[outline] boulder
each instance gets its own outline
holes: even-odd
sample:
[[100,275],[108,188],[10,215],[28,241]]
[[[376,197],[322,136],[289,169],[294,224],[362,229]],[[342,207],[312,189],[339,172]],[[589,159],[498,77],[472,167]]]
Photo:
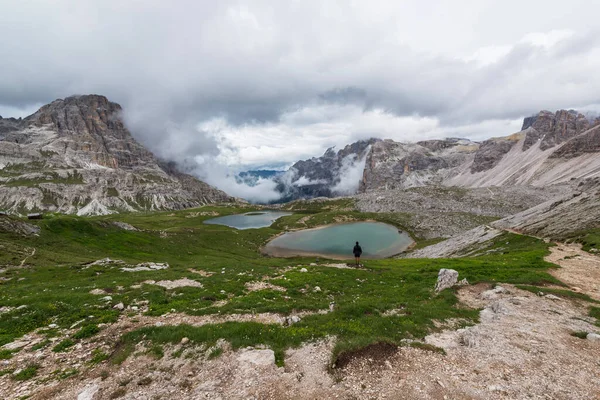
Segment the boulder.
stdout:
[[595,333],[588,333],[586,337],[587,340],[596,341],[600,341],[600,335]]
[[458,281],[458,273],[456,270],[448,269],[440,269],[438,276],[437,282],[435,288],[435,292],[439,292],[447,288],[454,286]]
[[243,351],[242,351],[238,358],[239,361],[244,363],[251,364],[257,366],[269,366],[275,364],[275,356],[273,350],[267,349],[262,349],[258,350],[252,349],[248,349]]

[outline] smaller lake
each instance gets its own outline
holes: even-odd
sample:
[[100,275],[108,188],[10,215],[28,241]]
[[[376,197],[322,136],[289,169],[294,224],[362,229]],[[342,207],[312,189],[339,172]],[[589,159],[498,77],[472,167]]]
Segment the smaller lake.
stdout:
[[258,228],[268,227],[274,223],[277,219],[289,215],[293,214],[289,212],[271,211],[259,211],[255,212],[251,212],[243,214],[237,214],[214,218],[204,221],[205,224],[212,224],[229,226],[240,230]]
[[270,241],[263,249],[267,254],[278,257],[303,256],[320,256],[337,259],[353,259],[352,250],[356,241],[360,242],[363,252],[362,257],[369,259],[386,258],[397,254],[407,249],[414,242],[408,234],[400,231],[392,225],[376,222],[357,222],[331,225],[323,227],[286,233]]

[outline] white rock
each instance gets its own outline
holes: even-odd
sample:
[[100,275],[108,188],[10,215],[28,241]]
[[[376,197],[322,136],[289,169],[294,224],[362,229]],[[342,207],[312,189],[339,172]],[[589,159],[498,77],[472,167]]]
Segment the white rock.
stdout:
[[181,339],[181,344],[184,345],[188,343],[189,343],[189,338],[185,337]]
[[106,296],[100,299],[102,301],[107,301],[107,302],[112,300],[112,297],[110,296]]
[[457,283],[458,279],[458,273],[456,270],[448,269],[440,269],[438,275],[438,279],[435,288],[436,292],[439,292],[445,289],[453,286]]
[[301,321],[301,318],[295,315],[291,316],[285,317],[285,324],[287,325],[291,325],[295,323],[297,323]]
[[22,348],[26,346],[30,343],[30,340],[22,339],[3,345],[2,348],[11,351],[16,350]]
[[102,295],[107,293],[102,289],[96,288],[91,290],[90,289],[89,293],[95,295]]
[[255,365],[262,366],[267,366],[275,364],[275,356],[273,350],[267,349],[262,350],[247,350],[242,352],[238,357],[238,361],[244,362]]
[[561,298],[557,296],[551,294],[547,294],[546,296],[545,294],[545,298],[552,300],[561,300]]
[[73,329],[86,320],[84,319],[81,320],[76,322],[72,325],[71,325],[69,329]]
[[83,389],[83,391],[78,394],[77,399],[78,400],[92,400],[94,396],[98,391],[99,389],[99,385],[95,383],[87,386]]
[[113,309],[116,309],[121,311],[125,308],[123,303],[121,302],[119,303],[114,306],[113,305]]
[[319,286],[315,286],[313,290],[315,292],[321,292],[321,288]]
[[53,323],[53,324],[48,325],[48,329],[49,328],[53,329],[58,328],[58,325]]
[[482,293],[481,293],[480,297],[485,300],[493,300],[499,298],[500,293],[501,294],[506,294],[510,292],[502,286],[496,286],[494,289],[488,290]]
[[305,268],[300,269],[300,272],[307,272],[309,271]]
[[586,337],[587,340],[596,341],[600,341],[600,335],[595,333],[588,333]]

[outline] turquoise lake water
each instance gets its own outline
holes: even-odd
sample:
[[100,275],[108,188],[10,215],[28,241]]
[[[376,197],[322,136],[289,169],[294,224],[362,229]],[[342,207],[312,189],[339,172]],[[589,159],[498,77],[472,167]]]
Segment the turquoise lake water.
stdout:
[[244,229],[249,229],[267,227],[273,224],[278,218],[293,214],[289,212],[269,211],[262,211],[260,212],[254,212],[243,214],[238,214],[225,216],[211,219],[204,221],[205,224],[212,224],[223,225],[243,230]]
[[299,256],[320,256],[341,259],[353,259],[352,250],[356,241],[360,242],[363,252],[362,257],[369,259],[384,258],[393,256],[405,250],[415,241],[405,232],[398,231],[396,227],[387,224],[376,222],[357,222],[331,225],[324,227],[286,233],[270,241],[263,249],[267,254],[280,257]]

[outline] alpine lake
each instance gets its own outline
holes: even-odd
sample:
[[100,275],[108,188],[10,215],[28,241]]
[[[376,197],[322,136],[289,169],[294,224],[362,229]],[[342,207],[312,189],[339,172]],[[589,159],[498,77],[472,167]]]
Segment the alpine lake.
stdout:
[[[391,225],[379,222],[351,222],[333,224],[315,228],[284,233],[268,242],[263,249],[264,253],[277,257],[310,256],[317,256],[333,259],[353,259],[352,249],[358,240],[363,250],[362,258],[369,259],[387,258],[403,252],[414,243],[413,239],[406,233]],[[203,223],[224,225],[238,229],[247,229],[268,227],[279,218],[293,214],[289,212],[266,211],[232,215],[207,220]]]

